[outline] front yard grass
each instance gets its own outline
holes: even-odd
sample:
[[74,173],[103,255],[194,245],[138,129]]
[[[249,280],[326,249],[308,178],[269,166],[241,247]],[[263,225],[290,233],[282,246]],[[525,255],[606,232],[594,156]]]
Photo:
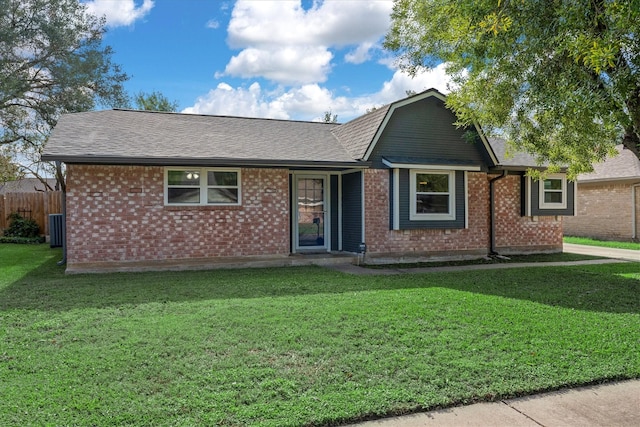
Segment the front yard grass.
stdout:
[[65,276],[56,263],[61,251],[39,246],[0,245],[0,425],[197,425],[324,426],[484,400],[492,400],[564,387],[640,376],[640,263],[382,276],[353,276],[318,267]]

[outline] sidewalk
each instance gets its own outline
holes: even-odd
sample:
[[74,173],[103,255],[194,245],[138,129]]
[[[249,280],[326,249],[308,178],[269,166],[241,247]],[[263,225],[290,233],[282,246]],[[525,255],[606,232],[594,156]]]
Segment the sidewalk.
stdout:
[[351,264],[333,265],[327,267],[344,273],[358,275],[391,275],[417,273],[458,271],[502,269],[530,267],[568,266],[602,264],[625,262],[640,262],[640,251],[599,247],[582,245],[568,244],[563,244],[563,252],[604,257],[600,259],[578,261],[562,262],[511,263],[479,264],[475,264],[456,266],[413,268],[368,268]]
[[636,426],[640,425],[640,380],[631,380],[602,385],[563,390],[537,395],[494,402],[476,404],[411,415],[364,422],[350,425],[361,427],[419,427],[442,426],[544,426],[549,427],[554,426],[587,427],[598,426],[617,427]]
[[621,249],[601,247],[563,243],[563,252],[573,253],[578,254],[600,256],[636,262],[640,262],[640,251],[634,250]]

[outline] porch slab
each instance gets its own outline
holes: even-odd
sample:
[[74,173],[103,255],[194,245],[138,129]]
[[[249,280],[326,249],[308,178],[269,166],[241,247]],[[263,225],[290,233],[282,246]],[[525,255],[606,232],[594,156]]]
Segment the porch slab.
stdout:
[[67,265],[66,274],[128,272],[167,271],[205,270],[278,267],[311,265],[330,266],[345,264],[352,264],[357,262],[357,255],[349,253],[325,253],[321,254],[298,254],[267,256],[250,256],[186,259],[155,260],[141,261],[102,262],[88,263],[76,263]]

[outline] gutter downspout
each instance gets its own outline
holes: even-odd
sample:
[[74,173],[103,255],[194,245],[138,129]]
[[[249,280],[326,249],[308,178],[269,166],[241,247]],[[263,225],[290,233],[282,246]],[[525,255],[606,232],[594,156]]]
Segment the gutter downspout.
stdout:
[[636,200],[636,189],[640,187],[640,182],[631,186],[632,206],[631,204],[632,214],[631,216],[632,220],[632,239],[638,239],[637,215]]
[[490,235],[490,250],[489,255],[497,255],[496,249],[495,234],[495,190],[494,183],[499,180],[505,178],[508,174],[508,170],[503,170],[502,174],[489,180],[490,192],[490,225],[489,229]]
[[[66,265],[67,261],[67,239],[66,226],[67,214],[66,210],[67,206],[66,201],[66,185],[64,185],[62,191],[62,214],[63,218],[62,225],[62,232],[63,254],[63,258],[56,264],[60,266]],[[56,170],[59,171],[61,170],[61,162],[56,160]]]

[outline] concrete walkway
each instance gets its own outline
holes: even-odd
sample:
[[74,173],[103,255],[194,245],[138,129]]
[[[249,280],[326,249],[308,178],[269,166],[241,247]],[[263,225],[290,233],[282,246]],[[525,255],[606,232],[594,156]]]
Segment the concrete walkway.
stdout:
[[573,253],[577,254],[599,256],[610,258],[636,262],[640,262],[640,251],[636,250],[619,249],[611,248],[564,243],[563,248],[563,252]]
[[435,272],[463,271],[476,270],[507,269],[513,268],[532,267],[567,266],[600,264],[624,262],[640,262],[640,251],[608,248],[582,245],[568,244],[563,244],[563,252],[604,257],[600,259],[563,262],[508,263],[482,264],[475,264],[456,266],[430,267],[418,268],[369,268],[351,264],[344,264],[328,266],[330,268],[345,273],[359,275],[390,275]]
[[602,426],[613,427],[640,426],[640,379],[601,385],[564,390],[537,395],[494,402],[482,403],[405,416],[365,422],[350,426],[369,427],[412,427],[449,426],[568,426],[583,427]]

